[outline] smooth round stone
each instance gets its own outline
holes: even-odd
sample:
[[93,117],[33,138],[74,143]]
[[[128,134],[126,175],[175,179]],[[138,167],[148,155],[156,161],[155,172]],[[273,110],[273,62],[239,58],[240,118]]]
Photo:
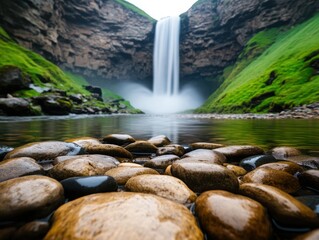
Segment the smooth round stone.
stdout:
[[30,143],[19,147],[8,153],[5,157],[5,159],[15,158],[22,157],[29,157],[34,159],[38,161],[45,160],[52,160],[57,157],[59,156],[63,156],[67,155],[72,156],[80,154],[82,152],[82,148],[78,145],[73,143],[69,143],[56,141],[49,141],[45,142],[40,142]]
[[266,209],[259,203],[249,198],[224,191],[220,191],[209,191],[202,194],[196,199],[196,213],[203,228],[211,239],[233,239],[235,240],[240,239],[269,239],[271,235],[271,225],[268,219]]
[[299,155],[301,156],[295,156],[286,158],[287,161],[293,162],[303,167],[310,169],[314,169],[318,170],[319,168],[319,157],[316,157],[304,155]]
[[318,240],[319,238],[319,229],[318,229],[311,231],[305,234],[300,235],[297,237],[293,239],[295,240]]
[[221,153],[226,157],[228,161],[233,160],[238,160],[251,156],[264,154],[264,151],[260,148],[256,146],[244,145],[233,145],[235,146],[230,146],[218,148],[213,151],[215,151]]
[[188,188],[186,184],[179,179],[171,176],[161,175],[139,175],[141,176],[136,176],[129,179],[125,185],[126,189],[132,192],[137,192],[153,194],[179,203],[184,204],[191,203],[195,201],[197,197],[195,193]]
[[143,167],[137,168],[139,167],[118,167],[105,172],[105,175],[112,176],[116,181],[119,185],[125,185],[128,180],[132,177],[145,174],[154,174],[159,175],[159,174],[156,170],[149,168]]
[[183,155],[184,155],[185,151],[184,147],[180,145],[175,144],[171,144],[163,147],[159,147],[156,153],[158,155],[169,155],[171,154],[176,155],[180,157]]
[[153,144],[147,141],[137,141],[135,142],[130,144],[125,147],[126,150],[134,154],[149,154],[156,153],[157,151],[157,147]]
[[73,199],[81,197],[87,195],[96,193],[111,192],[117,191],[118,187],[118,186],[114,178],[109,176],[91,176],[89,177],[74,177],[62,180],[61,183],[64,189],[65,195],[68,199]]
[[23,176],[32,175],[43,175],[44,171],[42,167],[33,159],[28,157],[22,157],[20,158],[16,158],[10,159],[0,162],[0,182],[19,177]]
[[317,215],[319,218],[319,195],[309,195],[307,196],[301,196],[295,197],[296,199],[304,204],[314,211]]
[[277,147],[275,148],[271,149],[269,153],[275,157],[277,159],[281,160],[285,160],[290,157],[302,155],[302,154],[298,149],[291,147]]
[[203,239],[203,235],[197,225],[195,218],[186,207],[180,204],[154,195],[140,193],[120,192],[115,193],[103,193],[86,196],[65,204],[56,211],[53,218],[53,225],[44,240],[69,239],[88,239],[92,240],[101,239],[116,240],[120,239],[131,240],[139,239],[152,240],[182,239],[191,240]]
[[226,168],[230,170],[238,177],[245,175],[248,172],[245,169],[239,166],[234,165],[230,164],[224,163],[224,165]]
[[279,170],[270,169],[266,168],[258,168],[248,173],[244,176],[243,175],[242,181],[245,183],[256,183],[268,185],[279,188],[280,189],[288,193],[294,193],[298,191],[301,187],[297,178],[290,174]]
[[197,142],[195,143],[189,144],[189,147],[194,150],[199,149],[209,149],[211,150],[222,147],[225,147],[225,145],[221,144],[213,143],[201,142]]
[[120,162],[120,160],[125,159],[132,160],[133,158],[132,154],[124,148],[123,147],[112,144],[100,144],[98,145],[88,146],[86,149],[87,153],[92,154],[99,154],[111,156],[117,158]]
[[0,161],[2,161],[7,153],[8,153],[14,149],[14,148],[8,146],[0,145]]
[[94,145],[102,144],[101,143],[98,139],[90,137],[81,137],[79,138],[73,138],[65,140],[65,142],[69,142],[74,143],[80,146],[85,149],[87,146]]
[[97,154],[89,154],[91,155],[87,155],[69,156],[61,156],[54,159],[53,164],[54,165],[56,165],[63,162],[67,160],[74,159],[88,159],[92,161],[104,161],[113,163],[117,165],[119,165],[120,162],[115,158],[110,156]]
[[117,166],[120,167],[143,167],[139,164],[135,163],[121,163]]
[[265,168],[277,170],[283,171],[288,173],[294,175],[297,173],[303,172],[303,168],[297,164],[292,162],[286,161],[277,161],[279,162],[269,163],[265,164],[259,167],[260,168]]
[[211,150],[205,149],[196,149],[198,150],[194,150],[184,155],[183,154],[182,160],[186,158],[213,163],[219,164],[223,164],[226,160],[225,156],[217,152]]
[[152,144],[156,146],[157,147],[162,147],[166,145],[168,145],[172,142],[164,135],[161,135],[153,137],[148,140],[147,141]]
[[315,213],[308,207],[287,193],[275,187],[270,186],[261,184],[249,183],[240,185],[240,193],[253,199],[259,202],[268,209],[271,215],[281,226],[292,227],[306,227],[306,228],[319,226],[319,220]]
[[258,156],[253,156],[245,158],[244,159],[240,161],[239,166],[243,167],[245,170],[250,171],[251,171],[264,164],[268,163],[272,163],[278,161],[271,155],[256,155]]
[[106,136],[105,136],[102,141],[107,144],[113,144],[121,146],[126,145],[132,143],[136,141],[133,137],[127,134],[110,134]]
[[319,170],[307,170],[298,175],[298,177],[302,185],[305,186],[315,189],[319,191]]
[[190,162],[188,163],[176,163],[172,164],[171,171],[172,175],[182,180],[189,188],[195,192],[202,192],[210,190],[226,190],[232,192],[237,192],[239,185],[236,175],[230,170],[222,166],[216,164],[212,164],[197,162]]
[[49,175],[54,178],[58,180],[62,180],[67,178],[81,176],[89,176],[104,175],[105,172],[113,168],[116,168],[119,163],[115,158],[109,156],[102,158],[98,158],[93,157],[92,159],[90,155],[81,156],[63,161],[56,165],[49,171]]
[[14,235],[13,239],[16,240],[38,240],[43,239],[49,230],[50,228],[50,226],[48,222],[34,221],[27,223],[18,229]]
[[144,164],[145,167],[147,167],[155,169],[165,169],[175,161],[181,159],[178,156],[174,155],[162,155],[164,156],[159,156],[152,159]]
[[151,160],[151,156],[149,155],[144,156],[142,155],[143,156],[138,156],[134,157],[133,162],[140,165],[141,166],[145,164],[147,162]]
[[55,180],[51,178],[43,176],[26,176],[23,177],[12,179],[0,183],[0,221],[31,219],[43,217],[48,215],[62,203],[64,199],[63,192],[63,188],[61,184]]

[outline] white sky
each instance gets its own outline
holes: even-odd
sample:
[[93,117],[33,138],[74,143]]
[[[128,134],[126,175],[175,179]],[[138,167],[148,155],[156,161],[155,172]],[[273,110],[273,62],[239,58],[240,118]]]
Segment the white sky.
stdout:
[[158,20],[164,17],[171,16],[176,16],[181,14],[187,11],[197,0],[126,0],[141,9],[152,17]]

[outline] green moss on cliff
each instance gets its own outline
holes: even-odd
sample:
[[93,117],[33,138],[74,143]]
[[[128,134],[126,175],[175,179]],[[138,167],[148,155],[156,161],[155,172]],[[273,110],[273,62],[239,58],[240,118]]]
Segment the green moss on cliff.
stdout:
[[197,110],[197,112],[265,112],[280,111],[283,109],[319,101],[319,69],[316,69],[315,61],[319,61],[319,14],[315,17],[285,32],[281,32],[280,29],[272,29],[258,33],[248,42],[237,62],[231,69],[228,68],[228,73],[224,82],[218,90],[212,94],[202,107]]
[[156,20],[152,18],[152,17],[142,10],[134,5],[124,0],[116,0],[114,1],[120,4],[126,8],[132,10],[132,11],[137,13],[142,16],[146,17],[148,19],[153,22]]

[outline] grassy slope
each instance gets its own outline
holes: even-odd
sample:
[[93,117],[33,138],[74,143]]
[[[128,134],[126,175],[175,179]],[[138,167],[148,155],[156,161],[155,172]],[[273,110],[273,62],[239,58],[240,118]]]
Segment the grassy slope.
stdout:
[[132,10],[132,11],[137,13],[145,17],[151,21],[155,21],[156,20],[152,18],[152,17],[142,10],[134,5],[124,0],[116,0],[114,1],[122,5],[128,9]]
[[319,76],[310,65],[311,62],[319,58],[319,14],[288,31],[282,32],[278,29],[272,29],[258,33],[247,44],[236,64],[224,71],[225,80],[221,87],[214,93],[210,97],[197,112],[260,112],[279,111],[282,109],[314,102],[319,101]]

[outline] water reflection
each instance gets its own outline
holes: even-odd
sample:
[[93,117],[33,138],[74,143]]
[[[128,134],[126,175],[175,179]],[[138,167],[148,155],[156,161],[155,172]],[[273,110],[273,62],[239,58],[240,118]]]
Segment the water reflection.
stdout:
[[7,145],[15,147],[28,142],[51,140],[66,140],[64,139],[85,136],[89,136],[98,138],[111,133],[127,133],[138,139],[147,139],[153,136],[163,134],[167,136],[175,143],[186,144],[198,141],[205,141],[229,144],[254,144],[268,149],[275,146],[285,145],[292,146],[307,150],[319,151],[319,120],[220,120],[185,118],[180,116],[170,115],[165,116],[135,115],[126,115],[122,116],[75,117],[61,118],[0,118],[0,144]]

